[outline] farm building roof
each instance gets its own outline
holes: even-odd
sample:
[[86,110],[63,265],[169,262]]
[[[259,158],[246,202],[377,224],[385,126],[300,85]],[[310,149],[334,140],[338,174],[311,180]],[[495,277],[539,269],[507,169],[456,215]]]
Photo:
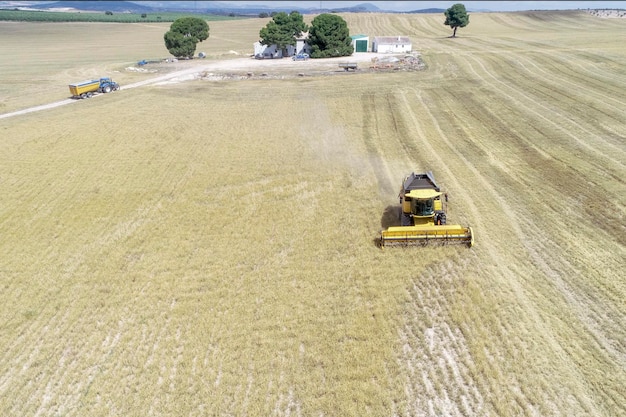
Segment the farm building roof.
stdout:
[[375,43],[379,45],[386,45],[402,43],[403,44],[409,44],[411,43],[409,37],[405,36],[379,36],[374,38]]

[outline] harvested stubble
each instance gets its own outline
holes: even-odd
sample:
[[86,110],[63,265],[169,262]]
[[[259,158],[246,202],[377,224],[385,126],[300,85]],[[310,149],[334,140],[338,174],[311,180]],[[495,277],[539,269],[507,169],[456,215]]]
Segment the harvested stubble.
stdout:
[[[555,415],[624,415],[625,290],[621,272],[624,261],[624,101],[613,93],[626,85],[622,68],[626,58],[616,36],[623,26],[578,13],[552,15],[545,21],[532,14],[475,14],[463,37],[452,41],[437,16],[345,15],[354,33],[378,33],[399,27],[421,43],[427,72],[279,80],[201,81],[133,89],[93,101],[1,121],[0,180],[3,188],[0,221],[3,287],[0,409],[4,415]],[[432,170],[451,196],[449,218],[475,228],[478,243],[470,250],[461,247],[379,250],[374,243],[394,207],[400,180],[411,170]],[[102,114],[115,123],[92,123]]]

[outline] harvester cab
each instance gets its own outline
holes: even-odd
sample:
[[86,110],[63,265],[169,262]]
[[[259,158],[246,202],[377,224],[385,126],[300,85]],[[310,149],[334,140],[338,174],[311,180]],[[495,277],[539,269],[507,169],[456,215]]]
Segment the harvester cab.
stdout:
[[448,196],[443,193],[435,181],[432,172],[427,172],[418,174],[412,173],[404,179],[399,195],[400,203],[400,220],[401,226],[390,227],[382,232],[380,241],[381,247],[392,245],[404,245],[451,244],[465,244],[472,246],[474,239],[472,229],[458,225],[448,225],[446,216]]

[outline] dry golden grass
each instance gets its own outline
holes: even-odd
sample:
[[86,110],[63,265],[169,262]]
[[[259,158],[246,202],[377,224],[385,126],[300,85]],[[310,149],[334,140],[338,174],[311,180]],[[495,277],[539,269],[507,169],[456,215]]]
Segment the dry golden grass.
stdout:
[[[4,58],[0,64],[2,79],[0,86],[0,112],[4,113],[39,104],[63,99],[69,97],[68,84],[86,79],[110,76],[123,86],[152,75],[125,71],[125,67],[134,66],[142,59],[159,59],[171,57],[164,44],[163,35],[169,28],[170,23],[125,24],[109,23],[64,23],[0,22],[0,53]],[[210,22],[210,39],[198,45],[197,52],[204,51],[210,59],[227,59],[252,54],[252,44],[257,41],[259,28],[267,24],[267,19],[250,19],[233,22],[231,26],[225,21]],[[169,66],[176,69],[187,63]]]
[[[440,15],[345,15],[352,33],[409,35],[429,66],[422,72],[219,82],[200,81],[136,88],[46,111],[0,120],[0,214],[2,295],[0,345],[0,414],[50,416],[352,415],[499,416],[517,415],[610,416],[626,414],[625,244],[626,100],[616,92],[626,90],[623,22],[597,19],[582,13],[472,14],[472,23],[453,40]],[[400,180],[411,171],[431,169],[451,197],[449,220],[472,225],[478,237],[475,248],[378,249],[374,242],[395,204]],[[43,39],[28,31],[41,54],[19,55],[25,76],[42,89],[52,80],[63,79],[57,99],[50,91],[24,97],[17,86],[7,86],[2,112],[63,98],[71,77],[116,69],[126,82],[146,76],[122,71],[139,53],[161,55],[160,29],[120,24],[119,43],[141,38],[147,48],[72,62],[67,57],[81,57],[79,42],[54,55],[54,36],[70,40],[85,32],[74,25],[48,24],[37,29],[52,33]],[[212,58],[252,43],[264,22],[255,20],[211,25]],[[17,62],[1,62],[0,71],[18,78]],[[17,51],[16,40],[0,47]],[[236,47],[224,46],[231,33]]]

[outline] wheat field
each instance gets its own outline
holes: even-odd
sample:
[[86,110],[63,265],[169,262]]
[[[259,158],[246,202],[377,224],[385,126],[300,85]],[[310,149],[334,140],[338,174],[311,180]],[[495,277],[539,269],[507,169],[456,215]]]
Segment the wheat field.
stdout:
[[[452,39],[440,15],[344,14],[352,34],[408,35],[428,66],[424,71],[383,73],[359,72],[347,76],[227,81],[198,80],[131,89],[45,111],[0,120],[0,287],[0,415],[16,416],[626,416],[626,219],[626,96],[625,19],[604,20],[581,12],[471,13],[471,23]],[[165,55],[161,38],[168,25],[84,26],[80,24],[26,24],[21,36],[9,37],[16,24],[0,22],[2,56],[13,50],[15,59],[0,61],[2,113],[65,98],[71,77],[111,74],[123,84],[152,76],[123,71],[137,57]],[[395,221],[400,183],[406,174],[430,169],[450,197],[448,221],[474,227],[476,246],[381,249],[375,244],[381,230]],[[225,59],[252,46],[265,19],[212,23],[208,59]],[[111,33],[112,43],[96,56],[80,52],[98,43],[96,34]]]

